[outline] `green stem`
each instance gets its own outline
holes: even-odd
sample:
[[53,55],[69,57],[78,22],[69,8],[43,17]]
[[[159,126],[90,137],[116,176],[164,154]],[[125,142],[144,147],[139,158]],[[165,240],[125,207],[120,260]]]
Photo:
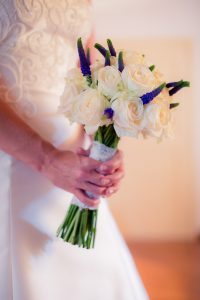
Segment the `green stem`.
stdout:
[[62,230],[63,232],[63,228],[65,228],[67,222],[70,215],[71,215],[71,211],[73,210],[73,205],[70,205],[70,206],[66,214],[62,224],[60,225],[57,231],[57,236],[59,236],[61,232]]
[[88,226],[88,230],[87,243],[86,241],[87,245],[87,249],[90,249],[90,246],[92,238],[92,224],[93,210],[91,210],[89,211]]
[[88,209],[84,209],[83,212],[83,224],[81,232],[83,243],[83,247],[86,247],[86,240],[87,228],[88,212],[89,210]]
[[92,244],[92,248],[94,248],[95,240],[96,236],[96,232],[97,222],[98,210],[95,210],[93,216],[93,223],[92,221],[93,227],[93,235]]
[[103,144],[107,146],[112,148],[116,148],[118,144],[119,140],[119,138],[116,133],[114,128],[113,124],[109,124],[111,125],[99,127],[95,135],[95,141],[99,141],[98,142]]
[[73,206],[69,212],[68,216],[67,216],[65,224],[64,223],[62,230],[63,228],[62,237],[66,235],[68,231],[68,229],[72,221],[76,215],[76,214],[79,209],[79,207],[74,205],[71,206]]
[[80,248],[83,244],[82,234],[80,233],[82,233],[83,221],[83,210],[81,210],[80,220],[80,224],[78,236],[78,244]]
[[73,230],[75,221],[76,221],[76,217],[74,217],[74,218],[71,222],[71,223],[67,229],[67,232],[65,234],[64,239],[63,237],[64,241],[69,241],[70,236]]
[[79,207],[75,205],[72,205],[72,208],[69,212],[69,213],[66,224],[68,225],[72,222],[71,221],[74,217],[79,209]]
[[75,223],[74,226],[73,231],[68,241],[73,244],[75,244],[76,240],[76,234],[77,228],[79,223],[81,210],[79,210],[76,215],[75,219]]

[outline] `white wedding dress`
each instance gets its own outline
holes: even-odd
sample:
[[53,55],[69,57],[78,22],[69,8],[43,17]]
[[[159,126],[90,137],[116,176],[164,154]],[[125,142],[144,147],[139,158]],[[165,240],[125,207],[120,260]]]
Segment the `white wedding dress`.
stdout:
[[[86,250],[65,243],[60,239],[56,238],[56,231],[65,214],[72,195],[56,187],[38,172],[34,171],[28,166],[0,151],[0,300],[103,300],[147,300],[147,296],[129,252],[113,220],[106,201],[102,200],[99,210],[98,233],[94,250]],[[0,0],[0,101],[8,101],[19,115],[44,138],[58,147],[71,137],[76,129],[76,125],[70,126],[63,115],[57,113],[57,109],[64,86],[64,78],[68,69],[76,65],[77,60],[76,39],[81,36],[85,42],[90,35],[91,29],[89,0]]]

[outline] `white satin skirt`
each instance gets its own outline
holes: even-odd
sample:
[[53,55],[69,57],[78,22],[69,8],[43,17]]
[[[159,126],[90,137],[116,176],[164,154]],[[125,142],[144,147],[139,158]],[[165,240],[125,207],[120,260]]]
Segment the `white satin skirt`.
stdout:
[[0,300],[102,300],[148,300],[147,295],[127,247],[112,217],[106,200],[102,199],[99,209],[95,249],[88,250],[73,246],[56,237],[56,231],[63,219],[69,206],[72,195],[56,187],[38,172],[33,170],[21,162],[12,158],[4,152],[0,152]]

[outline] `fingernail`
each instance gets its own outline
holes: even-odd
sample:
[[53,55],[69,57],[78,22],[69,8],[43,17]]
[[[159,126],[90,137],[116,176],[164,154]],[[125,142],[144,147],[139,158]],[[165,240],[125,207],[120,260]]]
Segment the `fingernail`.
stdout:
[[100,171],[103,171],[107,170],[107,167],[103,165],[101,166],[100,167]]
[[104,179],[102,182],[103,185],[108,185],[111,181],[108,179]]
[[108,189],[107,193],[110,194],[112,194],[114,191],[112,188],[110,189]]

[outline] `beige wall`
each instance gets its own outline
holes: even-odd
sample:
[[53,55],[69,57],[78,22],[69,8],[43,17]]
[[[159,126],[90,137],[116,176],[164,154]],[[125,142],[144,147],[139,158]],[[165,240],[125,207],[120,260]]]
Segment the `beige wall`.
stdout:
[[[193,89],[192,87],[177,94],[176,98],[181,104],[174,112],[176,120],[175,127],[175,140],[166,140],[162,143],[158,144],[155,140],[148,140],[125,138],[121,141],[120,148],[124,150],[125,156],[126,176],[123,182],[121,189],[110,201],[111,207],[120,227],[127,238],[144,239],[186,239],[194,237],[196,233],[195,208],[196,206],[194,192],[194,171],[193,167],[194,163],[193,154],[194,149],[193,136],[193,109],[194,105],[193,100]],[[174,80],[178,80],[182,78],[193,81],[192,74],[192,69],[193,45],[191,40],[182,38],[178,39],[129,39],[125,40],[113,39],[114,43],[117,47],[129,49],[134,49],[145,54],[166,76],[166,81]]]
[[199,32],[200,24],[200,0],[170,0],[166,1],[162,0],[93,0],[94,9],[93,13],[97,40],[102,41],[111,36],[117,46],[136,50],[145,53],[152,61],[166,76],[166,80],[178,80],[182,78],[191,80],[192,87],[177,94],[177,100],[181,102],[181,106],[174,111],[176,119],[175,130],[176,138],[172,141],[168,140],[158,145],[152,140],[145,141],[130,139],[123,139],[120,146],[125,152],[126,175],[120,191],[110,201],[111,208],[117,220],[120,227],[127,238],[144,239],[190,239],[200,233],[200,139],[200,91],[199,87],[200,73],[200,36]]

